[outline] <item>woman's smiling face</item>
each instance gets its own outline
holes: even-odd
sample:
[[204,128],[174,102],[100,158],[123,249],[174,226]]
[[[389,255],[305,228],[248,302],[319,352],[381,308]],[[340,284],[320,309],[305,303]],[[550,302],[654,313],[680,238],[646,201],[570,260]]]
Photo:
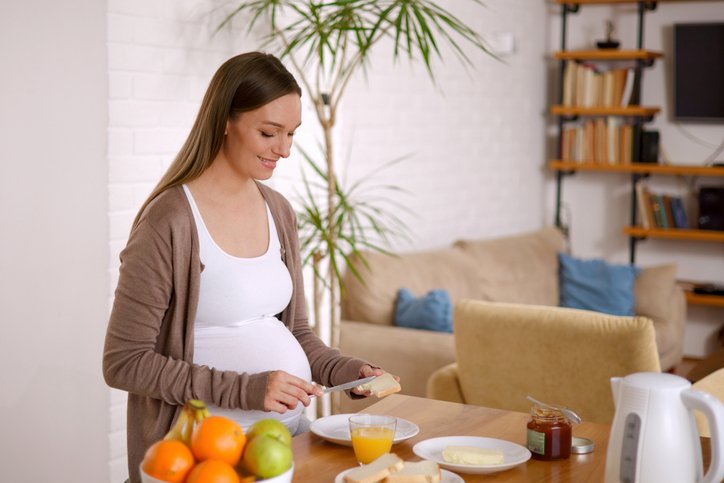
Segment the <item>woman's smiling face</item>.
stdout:
[[291,93],[274,100],[254,110],[241,113],[229,119],[226,126],[226,134],[222,150],[222,156],[233,171],[246,178],[265,180],[270,178],[278,160],[289,156],[295,131],[301,123],[301,102],[299,94]]

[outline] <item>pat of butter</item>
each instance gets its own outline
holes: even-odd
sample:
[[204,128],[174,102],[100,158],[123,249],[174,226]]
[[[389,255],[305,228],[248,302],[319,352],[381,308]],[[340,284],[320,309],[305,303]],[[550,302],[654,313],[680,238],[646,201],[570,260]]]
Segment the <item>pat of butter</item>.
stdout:
[[444,449],[442,454],[443,458],[446,462],[456,464],[479,465],[492,465],[504,463],[504,455],[502,451],[498,450],[467,446],[449,446]]

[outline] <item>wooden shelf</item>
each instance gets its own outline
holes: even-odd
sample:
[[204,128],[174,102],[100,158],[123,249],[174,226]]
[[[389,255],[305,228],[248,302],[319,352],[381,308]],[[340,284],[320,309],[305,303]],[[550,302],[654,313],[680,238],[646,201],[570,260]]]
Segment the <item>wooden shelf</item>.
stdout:
[[555,52],[554,57],[559,60],[652,60],[663,57],[663,53],[645,50],[630,50],[608,49],[594,49],[590,50],[583,50],[561,51]]
[[555,105],[550,108],[551,113],[555,115],[578,116],[620,116],[647,117],[655,115],[660,111],[659,107],[632,106],[618,107],[574,107]]
[[624,228],[624,233],[630,236],[642,238],[655,238],[713,242],[724,242],[724,231],[716,231],[689,229],[646,229],[636,226],[628,226]]
[[699,294],[687,290],[685,293],[687,303],[693,305],[704,305],[709,306],[724,307],[724,296],[718,295],[707,295]]
[[648,174],[674,175],[705,176],[713,177],[718,176],[724,176],[724,166],[668,165],[645,163],[617,164],[618,165],[589,162],[575,162],[556,160],[551,160],[549,163],[549,169],[556,171],[587,171]]

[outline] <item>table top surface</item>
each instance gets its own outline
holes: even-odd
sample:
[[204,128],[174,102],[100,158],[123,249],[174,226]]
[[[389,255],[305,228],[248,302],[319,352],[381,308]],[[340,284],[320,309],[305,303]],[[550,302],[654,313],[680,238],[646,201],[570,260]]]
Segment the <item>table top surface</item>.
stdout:
[[[382,399],[362,412],[393,415],[413,422],[421,428],[419,434],[393,446],[392,451],[405,461],[420,461],[411,448],[417,443],[432,438],[446,436],[477,436],[501,439],[526,446],[528,414],[395,394]],[[554,482],[599,483],[604,478],[606,450],[610,428],[607,424],[584,422],[573,427],[573,437],[585,437],[594,441],[595,448],[592,453],[581,455],[572,454],[569,459],[557,461],[540,461],[532,459],[511,469],[492,474],[478,475],[458,473],[467,482]],[[338,474],[357,465],[352,448],[328,442],[312,433],[308,432],[293,438],[292,446],[296,468],[293,481],[297,483],[318,482],[333,482]]]

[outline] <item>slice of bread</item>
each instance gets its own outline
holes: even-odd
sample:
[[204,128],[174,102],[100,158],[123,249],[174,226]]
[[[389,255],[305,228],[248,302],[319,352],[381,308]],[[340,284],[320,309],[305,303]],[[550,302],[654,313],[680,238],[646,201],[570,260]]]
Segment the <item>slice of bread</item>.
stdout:
[[390,453],[385,453],[370,463],[356,468],[344,475],[344,483],[376,483],[385,479],[392,471],[396,471],[402,468],[404,464],[402,460],[397,455]]
[[386,483],[439,483],[441,480],[441,473],[438,464],[432,461],[426,460],[418,462],[405,462],[403,469],[390,473],[385,480]]
[[447,462],[455,464],[480,465],[490,465],[503,464],[505,461],[503,452],[499,450],[482,448],[469,446],[447,446],[442,453],[443,459]]
[[384,373],[383,375],[379,376],[367,383],[361,385],[356,388],[360,391],[371,391],[373,395],[380,398],[400,391],[402,386],[388,373]]

